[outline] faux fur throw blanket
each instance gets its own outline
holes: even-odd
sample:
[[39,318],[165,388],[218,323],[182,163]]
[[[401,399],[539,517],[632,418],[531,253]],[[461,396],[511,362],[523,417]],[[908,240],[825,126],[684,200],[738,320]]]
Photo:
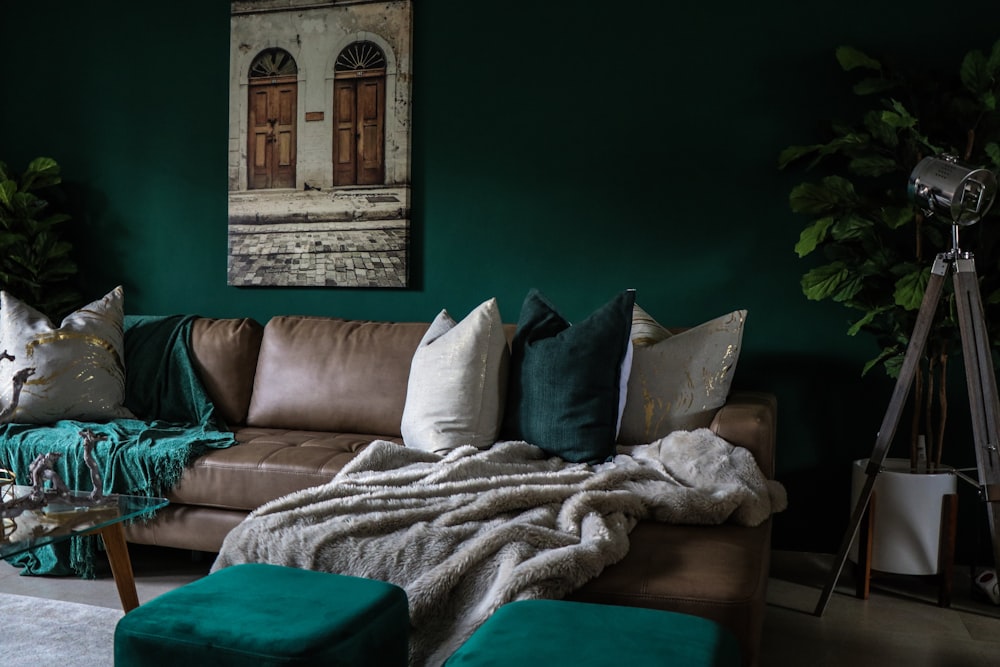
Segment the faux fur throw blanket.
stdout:
[[677,432],[654,443],[628,449],[608,463],[593,466],[549,458],[537,447],[518,441],[499,442],[487,451],[465,446],[442,456],[379,440],[371,444],[327,484],[297,492],[260,507],[228,535],[212,570],[243,562],[263,562],[383,580],[406,589],[411,619],[411,665],[439,665],[499,606],[518,599],[563,597],[627,555],[630,530],[643,518],[687,524],[717,524],[729,520],[752,527],[786,506],[783,487],[763,476],[749,451],[730,445],[705,428],[692,432]]

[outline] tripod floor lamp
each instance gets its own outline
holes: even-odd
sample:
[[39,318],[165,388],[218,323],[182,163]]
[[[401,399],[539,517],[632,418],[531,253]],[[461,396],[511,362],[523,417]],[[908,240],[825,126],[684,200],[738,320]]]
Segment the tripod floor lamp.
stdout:
[[866,479],[854,508],[831,573],[815,610],[815,615],[822,616],[845,564],[849,550],[871,499],[875,483],[896,430],[931,328],[946,276],[953,273],[954,287],[971,413],[980,497],[986,504],[995,564],[1000,567],[1000,404],[974,257],[959,248],[959,229],[977,222],[987,213],[997,193],[997,178],[991,171],[970,167],[949,154],[924,158],[911,173],[908,190],[911,198],[926,216],[946,216],[951,222],[952,249],[936,257],[898,377],[866,468]]

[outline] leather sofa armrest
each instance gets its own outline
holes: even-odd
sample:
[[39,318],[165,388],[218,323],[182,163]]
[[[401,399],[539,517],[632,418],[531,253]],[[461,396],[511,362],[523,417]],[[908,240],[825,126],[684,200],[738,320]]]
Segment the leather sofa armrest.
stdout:
[[718,410],[709,428],[718,435],[732,444],[744,447],[753,453],[763,473],[769,478],[773,478],[776,436],[777,401],[775,395],[764,392],[736,391],[729,396],[725,405]]

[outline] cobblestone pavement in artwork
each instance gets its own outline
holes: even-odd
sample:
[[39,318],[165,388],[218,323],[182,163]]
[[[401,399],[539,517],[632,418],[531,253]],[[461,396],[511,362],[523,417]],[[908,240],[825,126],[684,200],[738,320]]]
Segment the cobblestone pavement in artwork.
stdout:
[[364,227],[344,228],[353,223],[274,224],[268,225],[231,225],[229,235],[229,284],[248,286],[319,286],[402,287],[407,284],[406,256],[408,237],[405,221],[369,221]]
[[326,193],[289,191],[230,194],[228,284],[238,286],[282,286],[403,287],[407,285],[408,209],[405,190],[382,189],[343,190]]

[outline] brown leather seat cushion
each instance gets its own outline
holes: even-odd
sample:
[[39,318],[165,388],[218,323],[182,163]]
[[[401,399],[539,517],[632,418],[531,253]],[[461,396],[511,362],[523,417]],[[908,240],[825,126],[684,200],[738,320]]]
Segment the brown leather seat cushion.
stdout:
[[[180,481],[166,496],[174,503],[250,511],[269,501],[290,493],[331,481],[335,474],[374,438],[370,435],[245,427],[234,432],[239,445],[227,449],[213,450],[195,460],[183,473]],[[401,439],[388,437],[392,441],[401,443]]]

